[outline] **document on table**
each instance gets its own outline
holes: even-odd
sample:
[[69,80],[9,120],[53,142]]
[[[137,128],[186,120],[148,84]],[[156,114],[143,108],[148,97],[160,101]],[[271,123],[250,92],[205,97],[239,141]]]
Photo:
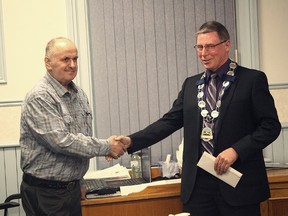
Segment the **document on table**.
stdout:
[[170,184],[181,183],[181,179],[172,179],[170,180],[163,180],[151,182],[149,183],[145,183],[137,185],[123,186],[120,187],[121,195],[123,196],[142,191],[148,187],[149,186],[154,186]]
[[197,165],[206,171],[220,179],[225,182],[231,186],[235,188],[237,185],[239,181],[242,176],[242,173],[239,172],[231,167],[229,168],[227,172],[221,175],[218,175],[214,169],[214,165],[215,157],[212,155],[206,152],[204,152],[199,161]]
[[100,179],[104,178],[115,179],[127,179],[131,178],[129,174],[129,170],[126,167],[122,166],[118,163],[117,164],[111,167],[106,168],[106,169],[89,172],[86,173],[84,177],[84,179]]

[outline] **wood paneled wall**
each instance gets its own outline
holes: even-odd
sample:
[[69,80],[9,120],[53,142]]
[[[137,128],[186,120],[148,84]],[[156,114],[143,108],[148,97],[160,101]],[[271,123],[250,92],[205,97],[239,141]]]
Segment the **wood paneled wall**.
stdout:
[[[19,145],[14,147],[0,147],[0,202],[4,202],[7,196],[8,196],[15,193],[19,193],[20,191],[20,186],[22,179],[22,171],[20,167],[20,149]],[[22,215],[24,216],[25,214],[21,206],[20,208],[13,208],[9,209],[9,216],[17,216]],[[3,210],[1,210],[0,213],[1,215]],[[18,201],[21,203],[21,200]]]
[[[209,20],[217,20],[226,26],[231,35],[231,58],[234,58],[235,38],[235,13],[233,0],[110,0],[88,0],[88,14],[91,51],[93,96],[95,115],[95,133],[97,137],[107,137],[113,134],[129,134],[144,128],[156,120],[169,110],[179,91],[185,78],[202,72],[204,68],[198,63],[197,55],[193,47],[196,43],[195,33],[202,24]],[[175,152],[182,140],[182,131],[180,130],[159,143],[152,146],[152,163],[165,160],[166,155],[170,153],[175,161]],[[101,160],[96,164],[101,168],[109,166],[105,159]],[[130,160],[127,156],[120,159],[124,165],[128,166]]]

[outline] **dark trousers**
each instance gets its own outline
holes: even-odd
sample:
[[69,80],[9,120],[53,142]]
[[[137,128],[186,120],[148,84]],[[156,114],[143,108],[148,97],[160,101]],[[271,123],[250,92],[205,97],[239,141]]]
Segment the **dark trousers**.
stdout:
[[27,216],[82,216],[81,209],[81,196],[80,187],[79,183],[72,188],[58,189],[41,187],[37,186],[32,186],[22,181],[21,186],[22,204],[25,212]]
[[219,189],[217,179],[213,176],[205,171],[199,168],[196,181],[195,187],[189,202],[183,205],[183,212],[189,212],[193,216],[236,216],[260,216],[260,203],[251,205],[239,206],[232,206],[225,201],[222,196]]

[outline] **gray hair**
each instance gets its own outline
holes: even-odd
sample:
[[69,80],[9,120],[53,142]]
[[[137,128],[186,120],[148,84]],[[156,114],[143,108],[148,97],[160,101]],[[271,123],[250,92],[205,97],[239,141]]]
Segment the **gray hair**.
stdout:
[[49,41],[46,46],[45,50],[45,54],[47,57],[52,55],[53,54],[56,42],[61,41],[69,41],[69,42],[74,44],[70,39],[63,37],[56,37],[58,38],[54,38]]

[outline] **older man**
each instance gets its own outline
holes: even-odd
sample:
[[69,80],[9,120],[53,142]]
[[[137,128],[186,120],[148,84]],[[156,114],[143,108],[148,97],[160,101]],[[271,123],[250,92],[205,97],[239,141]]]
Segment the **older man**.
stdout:
[[80,182],[87,170],[89,165],[89,159],[97,155],[108,155],[116,159],[126,151],[125,146],[120,143],[116,143],[112,136],[108,139],[99,139],[92,136],[92,116],[86,94],[72,81],[77,75],[78,66],[77,62],[78,58],[77,48],[73,42],[66,38],[54,38],[48,43],[46,49],[45,64],[47,72],[43,78],[27,95],[23,104],[21,116],[21,132],[20,136],[21,156],[21,167],[23,171],[23,180],[21,186],[22,204],[27,215],[31,216],[50,215],[77,216],[81,215],[81,203]]

